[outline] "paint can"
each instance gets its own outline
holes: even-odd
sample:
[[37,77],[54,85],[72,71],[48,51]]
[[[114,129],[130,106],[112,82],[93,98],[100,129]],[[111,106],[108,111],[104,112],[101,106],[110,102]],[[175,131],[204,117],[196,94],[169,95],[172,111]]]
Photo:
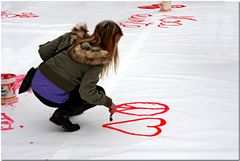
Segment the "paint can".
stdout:
[[160,5],[161,3],[160,12],[167,12],[171,11],[172,5],[171,1],[162,1],[161,0]]
[[11,73],[3,73],[5,74],[1,74],[1,105],[5,105],[10,104],[10,105],[17,102],[18,100],[17,96],[16,95],[16,75]]

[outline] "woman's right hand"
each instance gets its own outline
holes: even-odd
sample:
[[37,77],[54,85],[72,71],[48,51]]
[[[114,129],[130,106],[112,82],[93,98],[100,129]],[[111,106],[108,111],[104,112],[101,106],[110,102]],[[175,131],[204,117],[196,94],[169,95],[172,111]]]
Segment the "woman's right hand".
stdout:
[[113,115],[117,110],[116,106],[113,102],[110,108],[109,107],[110,117],[110,121],[114,120],[112,118]]

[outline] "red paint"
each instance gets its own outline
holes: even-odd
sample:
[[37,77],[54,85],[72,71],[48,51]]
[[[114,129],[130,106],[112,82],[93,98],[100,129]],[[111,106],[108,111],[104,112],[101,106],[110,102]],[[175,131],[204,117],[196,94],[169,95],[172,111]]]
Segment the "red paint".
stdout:
[[[116,112],[128,115],[141,116],[154,116],[160,114],[162,114],[168,111],[169,109],[169,107],[165,104],[160,103],[156,102],[133,102],[129,103],[125,103],[117,105],[117,110]],[[139,110],[144,114],[139,114],[133,113],[137,111],[135,110]],[[145,112],[149,111],[152,113],[143,113]],[[143,106],[146,105],[149,107],[141,107],[142,106]],[[140,107],[136,107],[136,106],[140,106]],[[131,112],[132,111],[134,112]]]
[[185,20],[198,21],[193,17],[195,16],[176,16],[166,15],[162,15],[166,17],[160,19],[160,23],[159,23],[158,27],[163,28],[167,28],[169,26],[179,26],[183,25],[182,21]]
[[171,19],[175,19],[186,20],[198,21],[194,18],[196,16],[176,16],[166,15],[162,15],[166,17],[164,18],[159,20],[164,20],[169,19],[167,20]]
[[[120,132],[130,135],[141,136],[151,137],[159,135],[162,131],[160,127],[165,125],[166,123],[166,121],[164,119],[160,118],[140,118],[138,119],[128,120],[117,122],[110,123],[102,125],[105,128],[107,128]],[[132,123],[137,124],[134,126],[138,126],[139,129],[140,127],[140,126],[145,129],[144,132],[145,133],[138,133],[134,132],[134,129],[126,129],[124,130],[121,128],[114,127],[114,125],[118,125],[123,124],[125,125],[130,123]],[[141,126],[144,120],[159,120],[159,123],[155,125],[150,125],[145,122],[146,123],[145,126]],[[147,132],[149,128],[152,128],[156,130],[153,132]],[[150,123],[149,121],[148,123]]]
[[184,5],[172,5],[172,8],[183,8],[187,6]]
[[[143,9],[160,9],[162,6],[162,4],[149,4],[151,5],[139,6],[138,7],[138,8]],[[172,5],[172,8],[180,8],[187,7],[185,5]]]
[[36,18],[40,16],[33,14],[35,13],[29,12],[15,13],[10,13],[6,10],[2,11],[1,12],[1,18]]
[[179,26],[183,25],[180,20],[170,21],[168,21],[162,20],[158,26],[159,27],[167,28],[167,26]]
[[139,28],[143,26],[148,26],[154,23],[152,22],[144,22],[146,19],[147,18],[152,16],[152,14],[135,14],[131,16],[128,19],[128,21],[121,22],[120,25],[127,28]]
[[[5,113],[1,113],[1,130],[3,131],[15,129],[13,128],[14,120]],[[19,125],[20,128],[24,128],[24,125]]]
[[3,131],[8,130],[12,130],[13,128],[13,126],[14,120],[8,116],[4,113],[1,113],[1,130]]
[[17,75],[16,78],[16,83],[15,88],[18,89],[19,89],[22,82],[25,76],[25,74],[19,74],[21,75]]
[[[117,105],[116,104],[117,110],[115,113],[119,113],[127,115],[134,116],[143,117],[141,118],[129,120],[126,120],[118,122],[109,123],[101,125],[105,128],[108,128],[116,131],[124,133],[129,135],[142,136],[150,137],[159,135],[162,131],[160,127],[165,125],[166,121],[165,120],[161,118],[156,118],[148,117],[146,118],[142,116],[153,116],[165,113],[169,110],[169,108],[166,104],[155,102],[132,102],[128,103],[125,103]],[[133,130],[135,129],[126,129],[126,125],[130,125],[128,124],[133,124],[139,128],[137,129],[145,128],[141,130],[144,132],[140,133]],[[153,120],[158,120],[159,122],[158,124],[152,125],[151,125]],[[155,131],[148,131],[149,128],[155,129]],[[143,114],[135,113],[133,112],[139,111]],[[121,125],[121,128],[115,126],[117,125]],[[145,123],[145,125],[141,124]]]
[[143,9],[157,9],[161,8],[162,4],[150,4],[152,5],[138,6],[138,8]]
[[[154,16],[151,14],[133,14],[135,15],[130,16],[127,21],[121,22],[120,25],[126,28],[136,28],[147,27],[154,24],[154,22],[152,21],[147,20],[147,18]],[[164,17],[159,19],[160,23],[157,26],[161,28],[167,28],[173,26],[179,26],[183,25],[183,22],[181,21],[187,20],[194,21],[198,21],[193,17],[195,16],[178,16],[164,15],[162,16]]]

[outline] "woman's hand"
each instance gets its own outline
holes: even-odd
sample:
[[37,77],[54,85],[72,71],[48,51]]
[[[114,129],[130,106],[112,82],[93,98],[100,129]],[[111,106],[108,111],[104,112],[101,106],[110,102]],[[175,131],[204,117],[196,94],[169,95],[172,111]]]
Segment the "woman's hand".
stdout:
[[110,121],[114,120],[113,119],[112,117],[113,115],[117,110],[116,106],[113,102],[110,108],[109,107],[110,117]]

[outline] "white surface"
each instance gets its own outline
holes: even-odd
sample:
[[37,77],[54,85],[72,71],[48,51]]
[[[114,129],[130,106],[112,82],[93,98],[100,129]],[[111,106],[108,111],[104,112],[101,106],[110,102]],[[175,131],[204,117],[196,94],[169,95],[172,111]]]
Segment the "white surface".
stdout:
[[[18,97],[20,101],[12,106],[2,106],[1,110],[14,120],[13,130],[1,132],[2,146],[2,159],[149,159],[238,159],[239,143],[238,136],[239,104],[238,67],[239,63],[238,54],[238,20],[238,2],[173,2],[173,4],[184,4],[185,8],[175,9],[166,13],[160,13],[156,10],[146,10],[137,8],[137,6],[157,3],[155,2],[34,2],[2,2],[1,10],[7,10],[12,13],[32,12],[40,16],[39,18],[2,18],[1,73],[10,72],[17,74],[23,74],[32,66],[37,66],[41,61],[37,51],[38,45],[53,39],[70,30],[77,22],[86,22],[92,32],[96,23],[104,19],[111,19],[119,23],[127,20],[132,14],[145,13],[154,15],[146,20],[151,21],[155,24],[137,29],[123,28],[124,36],[119,44],[120,58],[120,67],[117,75],[110,73],[109,76],[99,82],[113,99],[116,104],[140,101],[145,102],[149,101],[167,104],[170,109],[167,113],[155,116],[166,120],[167,124],[161,127],[162,133],[154,137],[132,136],[108,129],[102,128],[102,124],[108,123],[108,112],[105,107],[99,106],[86,112],[82,115],[72,118],[72,122],[80,123],[81,129],[73,133],[64,132],[58,127],[47,121],[55,109],[42,105],[32,94],[23,94]],[[159,20],[163,15],[192,16],[198,21],[182,20],[183,25],[164,28],[158,28]],[[141,123],[133,126],[127,126],[121,127],[136,132],[145,132]],[[114,117],[114,121],[140,118],[116,113]],[[19,125],[24,125],[24,128],[19,128]]]

